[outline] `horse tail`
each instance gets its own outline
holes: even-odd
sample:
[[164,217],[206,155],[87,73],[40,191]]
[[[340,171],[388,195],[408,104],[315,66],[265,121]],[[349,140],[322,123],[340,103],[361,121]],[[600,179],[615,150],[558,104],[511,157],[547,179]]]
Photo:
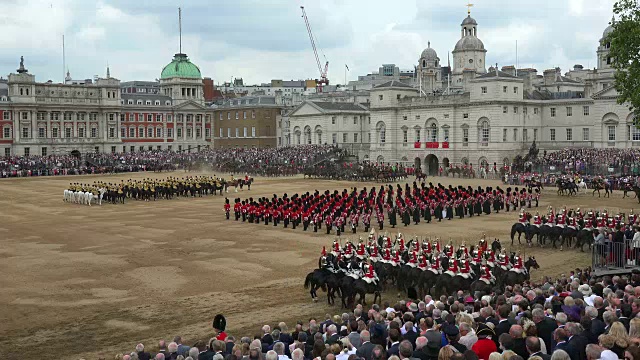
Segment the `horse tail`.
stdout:
[[518,224],[513,224],[511,230],[510,237],[513,242],[514,238]]
[[308,289],[312,282],[313,278],[313,273],[309,273],[306,277],[305,279],[304,286],[305,289]]

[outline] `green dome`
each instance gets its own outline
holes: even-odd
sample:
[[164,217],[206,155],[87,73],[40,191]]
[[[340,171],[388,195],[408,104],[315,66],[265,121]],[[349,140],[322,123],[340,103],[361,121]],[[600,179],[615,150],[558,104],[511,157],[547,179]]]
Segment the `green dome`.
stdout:
[[191,78],[200,79],[202,78],[200,70],[197,65],[193,64],[188,58],[186,54],[177,53],[171,62],[163,68],[161,75],[161,79],[166,79],[178,77],[179,78]]

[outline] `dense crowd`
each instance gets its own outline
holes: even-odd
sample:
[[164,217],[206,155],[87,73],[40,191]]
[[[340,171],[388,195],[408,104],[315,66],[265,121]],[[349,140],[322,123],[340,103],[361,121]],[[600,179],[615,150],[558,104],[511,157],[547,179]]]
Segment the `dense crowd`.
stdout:
[[238,148],[230,149],[207,149],[196,152],[149,151],[122,153],[96,153],[86,154],[84,159],[71,155],[23,156],[0,157],[0,178],[15,177],[69,175],[149,171],[166,171],[180,169],[209,169],[227,172],[266,175],[290,175],[302,173],[305,167],[311,165],[320,160],[334,155],[339,156],[342,152],[335,147],[323,145],[305,145],[303,146],[259,149],[255,148],[247,149]]
[[538,283],[530,282],[498,289],[488,294],[459,291],[453,295],[435,298],[427,294],[424,298],[374,304],[368,308],[358,304],[352,311],[337,315],[298,321],[292,329],[282,322],[273,327],[265,325],[253,336],[238,337],[225,333],[225,324],[214,321],[213,338],[208,342],[194,341],[190,347],[177,335],[170,344],[161,339],[152,353],[141,343],[130,353],[117,359],[256,360],[521,360],[578,360],[615,359],[640,360],[640,275],[605,277],[600,280],[593,278],[589,271],[577,269],[554,280],[547,278]]
[[610,167],[619,167],[627,165],[636,164],[640,162],[640,149],[603,148],[566,148],[562,150],[553,152],[547,152],[542,159],[544,165],[550,165],[558,167],[561,169],[574,169],[579,171],[585,169],[589,166],[597,166],[604,165]]

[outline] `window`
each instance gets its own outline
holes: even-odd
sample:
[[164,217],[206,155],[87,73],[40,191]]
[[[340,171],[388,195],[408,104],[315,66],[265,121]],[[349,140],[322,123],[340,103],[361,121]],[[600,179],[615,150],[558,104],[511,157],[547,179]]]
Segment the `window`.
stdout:
[[93,138],[97,138],[98,136],[98,129],[94,127],[92,127],[91,130],[91,137]]
[[45,113],[43,112],[37,112],[37,120],[45,120]]
[[407,142],[408,144],[408,130],[404,129],[403,130],[403,142],[405,145],[405,147]]
[[239,112],[236,111],[235,114],[235,119],[238,120],[239,118]]
[[121,134],[120,134],[122,138],[126,138],[126,129],[127,128],[123,127],[121,129]]
[[357,143],[358,141],[358,133],[354,133],[353,135],[353,139],[354,143]]
[[538,113],[538,108],[534,108],[534,115],[537,115]]
[[401,94],[397,94],[397,100],[400,100],[401,96]]
[[28,114],[29,116],[28,112],[22,112],[22,120],[28,120],[29,117]]
[[347,133],[343,133],[343,138],[342,142],[345,143],[349,142],[348,141],[348,135]]
[[[192,129],[189,127],[187,127],[186,132],[186,136],[187,138],[191,138],[192,136]],[[236,138],[237,136],[237,130],[236,132]]]
[[516,115],[518,112],[518,107],[514,107],[513,110],[513,111]]
[[25,138],[29,138],[29,129],[27,127],[23,127],[25,128],[22,128],[22,137]]
[[42,147],[41,150],[41,156],[47,156],[48,150],[48,148],[46,147]]
[[518,141],[518,129],[513,129],[513,141],[516,142]]
[[503,130],[503,140],[501,141],[506,142],[507,142],[507,130],[505,127]]
[[[589,141],[590,136],[589,132],[589,128],[584,128],[582,129],[583,141]],[[640,132],[638,138],[639,141],[640,139]]]
[[227,112],[227,120],[230,120],[231,118],[231,113],[229,112]]
[[483,121],[481,125],[481,141],[483,146],[486,146],[490,139],[490,129],[488,121]]
[[[10,114],[12,114],[8,111],[3,111],[3,120],[10,120]],[[53,117],[53,114],[56,114],[57,116],[57,113],[53,113],[52,114]]]
[[235,136],[236,138],[239,137],[239,128],[235,128]]
[[11,138],[11,128],[9,127],[4,127],[3,130],[3,138],[7,139],[10,138]]
[[[210,138],[211,136],[211,129],[209,128],[205,128],[205,136],[206,138]],[[245,136],[246,138],[246,133]]]
[[358,119],[357,115],[356,117],[355,115],[353,118],[353,124],[356,125],[357,125]]
[[136,128],[132,127],[130,128],[129,129],[129,137],[131,138],[135,138],[135,129]]
[[145,129],[141,126],[138,129],[138,137],[140,138],[144,138],[146,135]]
[[469,118],[469,114],[468,113],[464,113],[463,116],[464,119],[468,119]]
[[415,129],[415,142],[420,142],[421,140],[421,130],[419,129]]
[[219,120],[223,120],[223,116],[222,113],[219,113]]
[[534,129],[533,132],[533,140],[536,141],[538,140],[538,129]]
[[109,136],[110,138],[114,138],[115,136],[115,128],[111,127],[109,129]]
[[336,116],[332,116],[331,120],[331,124],[334,125],[336,124]]
[[572,115],[572,107],[567,107],[566,110],[566,115],[567,117],[571,117]]
[[372,139],[372,134],[370,133],[368,133],[368,142],[371,143]]
[[487,87],[485,86],[486,87],[481,87],[481,90],[482,94],[486,94],[487,92]]
[[616,141],[616,126],[612,125],[609,125],[608,128],[608,141]]
[[115,121],[115,114],[111,113],[110,115],[109,113],[109,121]]
[[5,157],[9,157],[11,154],[10,148],[5,148],[4,151]]
[[177,136],[177,137],[182,138],[182,128],[177,128],[176,132]]
[[407,116],[403,116],[403,120],[405,121],[409,118]]
[[525,105],[525,107],[523,107],[523,114],[525,114],[526,115],[528,111],[528,109]]
[[202,136],[201,132],[201,128],[199,127],[197,127],[196,130],[196,138],[201,138]]
[[86,130],[82,127],[78,129],[78,137],[80,138],[84,138],[85,131]]
[[30,149],[29,147],[25,147],[24,150],[24,154],[25,156],[29,156],[30,154]]
[[256,114],[255,110],[252,110],[251,115],[252,118],[255,119]]
[[379,95],[379,100],[382,101],[383,99],[383,95]]
[[420,115],[416,115],[415,119],[418,120],[420,120]]
[[65,112],[64,115],[64,120],[71,121],[72,119],[72,114],[69,112]]
[[336,144],[337,142],[337,135],[338,134],[334,133],[332,135],[332,144]]
[[513,93],[516,94],[518,94],[518,87],[514,87],[513,89]]
[[503,106],[503,112],[504,114],[508,113],[508,107],[507,106]]
[[449,131],[448,129],[444,129],[443,131],[444,137],[444,142],[449,142]]
[[255,137],[256,135],[256,129],[257,128],[253,127],[251,129],[251,137]]
[[45,128],[41,127],[38,130],[38,136],[39,138],[43,138],[47,136],[46,135]]
[[154,131],[153,127],[148,127],[147,130],[147,137],[149,138],[153,138],[154,136]]
[[167,131],[167,137],[169,138],[173,138],[173,130],[172,128],[168,128]]
[[556,141],[556,130],[554,129],[550,129],[550,140],[552,141]]
[[550,108],[550,115],[551,117],[555,117],[556,115],[556,108]]
[[528,141],[528,129],[523,129],[523,141],[526,141],[524,142]]
[[507,86],[503,86],[503,93],[507,93],[508,86],[507,88]]
[[467,146],[468,145],[469,137],[469,129],[467,128],[463,128],[463,146]]
[[114,154],[116,153],[116,146],[111,146],[111,153]]
[[230,138],[231,136],[231,129],[229,128],[227,128],[227,137]]

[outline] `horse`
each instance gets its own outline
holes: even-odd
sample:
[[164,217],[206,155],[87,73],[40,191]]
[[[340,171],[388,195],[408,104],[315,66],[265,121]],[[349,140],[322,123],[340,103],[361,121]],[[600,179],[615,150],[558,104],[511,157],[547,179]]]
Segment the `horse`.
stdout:
[[[610,184],[608,182],[597,179],[593,179],[592,182],[593,189],[592,196],[595,196],[596,190],[598,193],[599,197],[601,197],[600,190],[605,190],[605,197],[609,197],[612,192]],[[640,199],[639,202],[640,204]]]
[[473,281],[470,286],[470,293],[473,294],[481,293],[486,294],[490,294],[493,292],[493,288],[496,284],[495,283],[489,284],[479,279],[474,281]]
[[526,268],[526,273],[519,273],[511,270],[507,272],[504,281],[505,285],[514,286],[517,284],[521,284],[526,281],[530,279],[530,268],[538,269],[540,268],[534,256],[530,256],[524,264],[525,270]]
[[571,181],[567,181],[560,178],[556,180],[557,189],[557,194],[558,196],[563,195],[567,195],[569,196],[573,195],[577,195],[577,191],[578,189],[577,185],[573,182]]
[[634,185],[632,189],[635,194],[637,199],[638,199],[638,203],[640,203],[640,187],[636,185]]
[[[357,302],[363,304],[361,305],[366,306],[366,294],[374,294],[374,298],[373,303],[381,303],[381,292],[382,290],[381,285],[379,282],[375,284],[371,283],[367,283],[364,279],[356,279],[353,284],[353,293],[359,295],[359,299]],[[379,300],[378,302],[375,300]]]
[[304,286],[305,289],[310,288],[310,293],[313,301],[317,303],[317,290],[321,289],[327,293],[327,300],[329,305],[333,305],[335,302],[335,292],[338,287],[338,280],[337,276],[326,269],[317,269],[307,275],[305,279]]
[[514,237],[517,231],[518,235],[518,241],[520,245],[521,243],[521,236],[524,232],[525,236],[525,239],[528,240],[526,236],[527,228],[530,227],[520,222],[517,222],[512,225],[510,235],[512,243],[512,247],[514,244]]
[[593,241],[593,230],[584,228],[580,230],[579,230],[576,235],[576,248],[580,248],[581,252],[584,252],[584,245],[587,244],[589,249],[591,249]]
[[583,179],[580,179],[580,182],[576,183],[576,187],[577,186],[579,190],[584,190],[586,193],[586,191],[588,188],[587,184],[586,183]]
[[435,285],[436,291],[441,289],[443,294],[448,296],[459,290],[467,290],[470,285],[470,279],[464,279],[463,277],[456,275],[452,276],[450,272],[443,272],[443,274],[439,275]]

